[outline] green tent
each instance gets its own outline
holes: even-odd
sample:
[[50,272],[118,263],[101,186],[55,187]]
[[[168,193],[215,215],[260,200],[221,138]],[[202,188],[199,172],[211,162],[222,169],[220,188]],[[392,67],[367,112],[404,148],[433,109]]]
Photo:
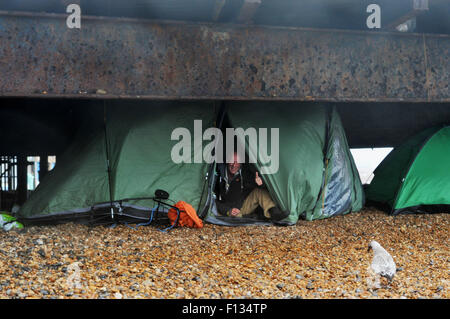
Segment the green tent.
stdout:
[[375,170],[373,179],[366,189],[367,200],[387,209],[393,214],[404,213],[431,212],[449,212],[450,205],[450,126],[444,127],[432,127],[410,138],[404,143],[392,151]]
[[79,220],[89,223],[99,223],[103,220],[110,221],[108,212],[112,201],[115,209],[124,208],[120,216],[148,220],[148,210],[154,207],[155,203],[151,199],[131,200],[119,204],[119,200],[152,197],[156,189],[163,189],[169,193],[171,199],[187,201],[197,208],[203,187],[207,164],[203,163],[175,164],[171,159],[171,148],[175,142],[170,140],[174,128],[183,127],[193,131],[194,118],[214,126],[214,103],[200,103],[164,102],[138,106],[124,102],[119,103],[108,103],[105,128],[102,123],[96,123],[90,135],[82,130],[79,137],[74,141],[70,148],[61,158],[57,158],[57,163],[54,169],[49,172],[19,211],[19,216],[24,223],[40,223]]
[[[227,106],[226,112],[231,126],[245,129],[252,128],[279,128],[279,168],[276,173],[262,175],[263,180],[272,196],[282,210],[290,212],[289,216],[278,224],[294,225],[300,217],[308,220],[321,219],[360,210],[364,204],[364,194],[357,170],[350,152],[343,127],[338,114],[334,108],[314,103],[284,103],[280,104],[256,102],[235,102]],[[255,224],[254,220],[221,216],[215,207],[214,200],[210,200],[211,205],[205,219],[208,222],[225,225],[244,224]],[[260,172],[267,160],[258,159],[256,166]],[[246,151],[249,152],[249,140],[246,138]],[[209,189],[213,189],[214,179],[211,180]],[[273,149],[269,142],[267,149]]]
[[[324,218],[360,210],[364,203],[364,195],[358,173],[349,150],[343,128],[337,113],[333,108],[318,104],[227,102],[224,109],[211,102],[164,102],[135,106],[127,106],[121,101],[121,105],[108,103],[105,128],[100,124],[90,135],[83,132],[64,155],[57,159],[57,165],[44,179],[19,212],[19,217],[26,223],[78,220],[83,222],[92,223],[99,219],[109,222],[120,217],[129,220],[148,220],[155,203],[150,198],[158,188],[169,192],[171,203],[181,200],[190,203],[207,222],[224,225],[269,224],[270,220],[244,219],[221,216],[215,208],[215,195],[213,191],[217,176],[216,163],[210,164],[193,160],[189,163],[175,163],[170,155],[179,141],[172,138],[175,129],[184,128],[195,134],[194,120],[201,120],[204,128],[220,126],[226,116],[234,128],[279,128],[279,167],[276,173],[262,175],[270,193],[281,209],[290,211],[289,216],[280,224],[295,224],[300,217],[309,220]],[[191,158],[201,154],[210,141],[204,140],[201,144],[192,142]],[[266,162],[259,157],[255,167],[261,170]],[[252,151],[247,142],[245,149],[247,153]],[[269,142],[268,151],[273,148]]]

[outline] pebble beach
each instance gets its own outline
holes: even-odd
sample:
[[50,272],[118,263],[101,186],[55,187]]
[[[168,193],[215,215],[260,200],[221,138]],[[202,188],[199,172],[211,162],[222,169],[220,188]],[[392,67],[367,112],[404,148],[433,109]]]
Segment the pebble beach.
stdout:
[[[385,298],[414,299],[427,298],[449,298],[450,268],[450,251],[449,246],[450,214],[409,215],[391,216],[370,207],[358,212],[323,220],[309,221],[300,220],[295,226],[262,226],[228,227],[206,224],[201,229],[177,228],[163,233],[153,226],[145,226],[134,229],[121,224],[113,228],[103,226],[91,227],[72,223],[53,226],[28,227],[21,231],[0,232],[0,299],[26,298],[78,299],[195,298],[221,299],[226,298],[269,298],[273,299],[296,298],[346,298],[370,299]],[[373,253],[367,250],[370,240],[377,240],[393,257],[398,270],[391,283],[381,277],[381,289],[373,286],[376,279],[369,269]]]

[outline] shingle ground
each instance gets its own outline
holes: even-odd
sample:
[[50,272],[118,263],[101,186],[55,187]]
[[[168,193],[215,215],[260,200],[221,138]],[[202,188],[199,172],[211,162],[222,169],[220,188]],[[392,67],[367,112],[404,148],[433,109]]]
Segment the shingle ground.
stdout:
[[[226,227],[208,224],[201,229],[178,228],[164,234],[151,226],[134,229],[121,225],[114,228],[85,226],[72,224],[28,228],[23,232],[0,232],[0,298],[300,298],[449,298],[450,268],[449,232],[450,228],[450,214],[443,214],[390,216],[374,209],[366,209],[360,212],[318,221],[300,221],[294,226],[285,227],[269,226]],[[390,284],[383,280],[381,289],[373,289],[374,277],[367,271],[373,254],[366,249],[372,239],[377,240],[393,257],[400,270]]]

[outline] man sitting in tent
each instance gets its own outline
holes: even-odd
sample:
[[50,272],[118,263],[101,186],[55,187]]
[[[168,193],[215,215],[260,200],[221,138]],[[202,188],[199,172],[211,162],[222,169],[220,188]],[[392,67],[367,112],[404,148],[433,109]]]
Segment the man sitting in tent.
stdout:
[[249,165],[241,165],[236,151],[233,155],[233,163],[223,164],[219,164],[218,168],[220,177],[216,187],[216,192],[217,198],[216,205],[219,212],[224,215],[235,217],[242,217],[253,213],[259,206],[263,209],[265,217],[276,221],[281,220],[288,216],[289,212],[282,212],[276,205],[272,199],[268,191],[264,186],[261,178],[256,170],[253,171]]

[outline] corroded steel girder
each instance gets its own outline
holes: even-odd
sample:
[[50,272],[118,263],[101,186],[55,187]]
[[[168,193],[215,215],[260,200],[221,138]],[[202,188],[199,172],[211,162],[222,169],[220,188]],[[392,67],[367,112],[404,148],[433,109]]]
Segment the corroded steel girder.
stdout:
[[183,99],[223,99],[323,101],[381,101],[450,102],[450,35],[413,34],[256,26],[224,24],[206,24],[82,16],[81,29],[69,29],[66,25],[66,15],[7,12],[0,12],[0,96],[37,97]]

